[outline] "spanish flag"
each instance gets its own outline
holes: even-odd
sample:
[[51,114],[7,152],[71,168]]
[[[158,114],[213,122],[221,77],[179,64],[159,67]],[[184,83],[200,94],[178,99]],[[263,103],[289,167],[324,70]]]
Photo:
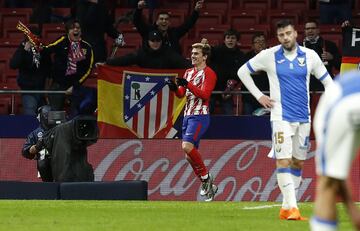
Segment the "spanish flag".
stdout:
[[174,80],[177,76],[182,76],[185,70],[166,70],[144,69],[132,67],[114,67],[105,65],[99,67],[98,80],[98,122],[101,138],[164,138],[171,137],[172,127],[182,110],[185,104],[185,98],[180,99],[171,91],[166,83],[170,80]]
[[360,28],[350,27],[345,27],[343,30],[343,51],[342,62],[340,70],[340,74],[346,72],[350,70],[359,69],[360,63]]

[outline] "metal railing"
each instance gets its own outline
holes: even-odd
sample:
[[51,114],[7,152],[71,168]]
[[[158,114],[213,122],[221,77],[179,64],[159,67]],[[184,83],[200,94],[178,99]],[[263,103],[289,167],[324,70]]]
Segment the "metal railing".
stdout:
[[15,113],[15,95],[18,94],[64,94],[67,92],[65,91],[44,90],[19,90],[5,89],[1,89],[0,91],[0,95],[5,94],[9,94],[11,95],[10,106],[11,106],[10,115],[14,115]]
[[[25,93],[32,94],[66,94],[66,91],[62,91],[44,90],[17,90],[5,89],[1,89],[0,91],[0,95],[5,94],[10,94],[11,96],[11,111],[10,115],[14,115],[15,113],[15,95],[18,94],[27,94]],[[245,94],[252,94],[248,91],[236,90],[234,90],[229,92],[227,91],[213,91],[212,94],[228,94],[235,95],[235,104],[236,110],[235,115],[240,115],[240,99],[241,101],[240,95]],[[323,93],[323,91],[310,91],[310,94],[319,94]],[[269,91],[263,91],[264,94],[269,94]]]

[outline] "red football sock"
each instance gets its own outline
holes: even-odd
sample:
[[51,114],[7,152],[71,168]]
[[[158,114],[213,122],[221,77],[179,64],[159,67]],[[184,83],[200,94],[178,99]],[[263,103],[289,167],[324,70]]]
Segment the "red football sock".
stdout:
[[196,148],[194,147],[188,154],[187,152],[188,160],[188,161],[191,165],[193,169],[195,174],[199,177],[204,176],[208,173],[207,169],[202,159],[200,154]]

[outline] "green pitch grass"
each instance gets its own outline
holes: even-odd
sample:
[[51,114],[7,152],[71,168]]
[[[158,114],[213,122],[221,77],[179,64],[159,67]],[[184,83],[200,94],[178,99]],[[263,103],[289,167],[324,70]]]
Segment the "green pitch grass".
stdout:
[[[236,230],[267,231],[278,230],[295,231],[309,230],[308,221],[282,221],[278,219],[279,204],[270,202],[207,202],[151,201],[50,201],[28,200],[0,200],[0,230],[9,231],[19,230],[24,231],[28,230],[32,231],[85,230],[103,231],[104,230],[139,231],[203,231],[214,230],[218,231]],[[340,225],[340,230],[351,230],[352,228],[343,207],[339,205]],[[301,203],[300,208],[303,216],[311,217],[313,203]]]

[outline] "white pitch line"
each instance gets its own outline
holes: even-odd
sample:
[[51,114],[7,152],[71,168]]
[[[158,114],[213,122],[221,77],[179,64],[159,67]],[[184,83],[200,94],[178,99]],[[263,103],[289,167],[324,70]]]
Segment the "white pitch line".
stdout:
[[277,204],[273,205],[263,205],[259,206],[247,207],[242,208],[245,210],[249,210],[262,209],[266,208],[279,207],[282,205],[280,204]]

